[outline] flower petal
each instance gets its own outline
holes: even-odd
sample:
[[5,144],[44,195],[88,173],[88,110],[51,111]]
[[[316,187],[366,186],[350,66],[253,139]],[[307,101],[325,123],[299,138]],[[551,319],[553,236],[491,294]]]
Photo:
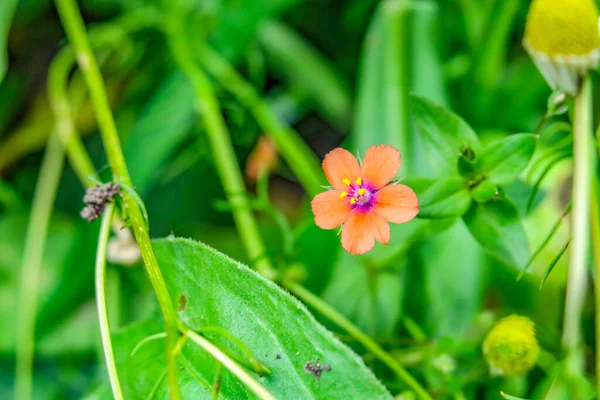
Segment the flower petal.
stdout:
[[344,224],[342,230],[342,245],[346,251],[354,255],[366,253],[372,249],[375,241],[371,226],[371,218],[369,214],[360,213],[355,211],[356,212],[352,212]]
[[350,212],[350,207],[346,201],[340,198],[341,190],[331,190],[319,194],[315,196],[311,203],[311,207],[314,215],[316,225],[323,229],[333,229],[338,227],[345,222]]
[[371,229],[375,239],[380,243],[386,245],[389,243],[391,233],[389,223],[380,215],[375,212],[369,213]]
[[419,213],[418,204],[418,200],[413,190],[405,185],[398,184],[387,186],[376,192],[376,198],[375,211],[380,215],[390,222],[399,224],[407,222],[413,219]]
[[376,146],[371,146],[367,151],[363,160],[362,167],[362,175],[363,179],[375,187],[375,189],[380,189],[390,182],[395,176],[400,168],[401,162],[401,155],[399,151],[392,146],[384,145],[380,145]]
[[351,153],[344,149],[340,148],[336,148],[327,154],[324,159],[322,165],[328,181],[335,189],[345,189],[349,186],[343,182],[344,178],[354,182],[356,178],[361,176],[361,170],[355,157]]

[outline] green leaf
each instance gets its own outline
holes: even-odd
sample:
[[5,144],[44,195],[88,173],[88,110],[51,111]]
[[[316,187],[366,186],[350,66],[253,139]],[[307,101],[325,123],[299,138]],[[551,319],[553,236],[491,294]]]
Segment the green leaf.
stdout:
[[476,187],[472,189],[471,194],[474,200],[480,203],[486,202],[492,199],[498,192],[497,186],[492,183],[488,180],[484,180],[483,182],[479,183]]
[[461,178],[446,178],[448,179],[438,180],[421,193],[417,193],[419,201],[419,213],[417,217],[427,219],[435,219],[451,217],[461,217],[467,210],[471,202],[471,197],[465,184]]
[[3,0],[0,4],[0,84],[2,81],[8,68],[7,39],[13,17],[17,4],[18,0]]
[[[315,321],[303,305],[273,283],[263,278],[245,266],[204,245],[190,240],[174,238],[154,241],[153,245],[175,307],[181,308],[178,299],[184,295],[187,300],[185,308],[179,311],[179,317],[193,329],[215,326],[225,330],[242,341],[254,355],[272,371],[271,376],[259,378],[260,383],[277,398],[328,398],[351,397],[375,399],[390,399],[391,397],[358,356]],[[190,363],[183,368],[197,378],[184,375],[180,378],[190,384],[182,388],[187,398],[209,398],[210,391],[205,390],[201,381],[213,383],[215,363],[205,352],[191,344],[186,344],[182,354]],[[138,396],[147,395],[155,379],[133,379],[137,373],[144,373],[145,365],[160,355],[158,349],[164,353],[164,346],[160,342],[156,352],[143,348],[135,355],[136,359],[129,364],[131,368],[120,368],[119,372],[133,376],[122,381],[136,383]],[[247,398],[247,390],[229,374],[225,373],[220,393],[226,398]],[[237,348],[220,335],[206,331],[205,336],[218,346],[232,353],[241,354]],[[318,361],[331,365],[331,371],[324,371],[319,380],[304,370],[307,363]],[[157,333],[162,327],[153,331],[145,331],[140,336]],[[164,390],[160,390],[159,397],[164,398]],[[144,358],[143,350],[151,353]]]
[[509,400],[528,400],[526,399],[510,395],[505,393],[501,391],[500,393],[503,398]]
[[411,97],[414,117],[424,141],[429,163],[437,173],[445,175],[458,173],[457,165],[459,157],[463,154],[474,153],[475,157],[480,153],[481,147],[478,137],[468,124],[459,117],[447,109],[419,96],[413,95]]
[[487,145],[479,160],[478,171],[485,176],[491,182],[497,185],[504,185],[512,182],[518,178],[530,161],[536,146],[537,139],[535,135],[531,134],[514,134]]
[[418,173],[422,175],[429,171],[429,167],[421,155],[423,143],[411,125],[409,95],[411,91],[443,103],[446,101],[443,73],[435,38],[438,25],[438,6],[432,2],[427,3],[407,0],[392,0],[380,3],[373,16],[364,42],[359,69],[359,77],[356,112],[351,139],[352,147],[364,151],[371,145],[385,143],[400,149],[404,157],[403,170],[408,175]]
[[463,218],[469,230],[482,247],[505,263],[520,269],[526,264],[530,257],[530,253],[526,235],[516,207],[512,202],[505,198],[501,198],[482,203],[474,202]]
[[195,104],[193,91],[187,79],[178,72],[168,77],[159,87],[148,102],[124,144],[124,154],[136,189],[143,197],[157,177],[160,168],[167,159],[190,135],[192,126],[196,120]]

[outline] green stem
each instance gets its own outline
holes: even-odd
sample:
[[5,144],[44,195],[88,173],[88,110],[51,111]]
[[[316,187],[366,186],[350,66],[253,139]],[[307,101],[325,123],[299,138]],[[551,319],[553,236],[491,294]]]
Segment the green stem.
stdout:
[[206,45],[200,45],[199,50],[199,60],[209,73],[215,77],[224,88],[236,96],[240,102],[250,110],[266,135],[273,139],[278,149],[309,195],[314,196],[322,191],[321,184],[325,182],[319,160],[309,147],[295,131],[285,125],[258,94],[252,85],[246,81],[225,59]]
[[255,220],[250,208],[241,172],[233,149],[233,145],[211,84],[201,69],[196,65],[191,57],[192,53],[183,32],[180,27],[181,19],[173,15],[168,22],[167,32],[170,48],[176,63],[179,67],[189,78],[194,88],[201,111],[214,161],[230,204],[232,205],[233,216],[242,241],[250,260],[255,262],[256,270],[265,277],[272,278],[276,275],[270,261],[265,257],[265,249]]
[[350,321],[317,296],[310,292],[301,285],[291,281],[283,281],[282,285],[304,302],[322,314],[347,332],[384,363],[408,386],[422,399],[433,400],[427,392],[415,378],[398,363],[395,359],[379,346],[376,342],[363,332]]
[[55,129],[65,145],[69,161],[79,179],[85,187],[89,187],[95,184],[87,178],[95,175],[95,168],[85,148],[75,125],[67,94],[66,86],[67,86],[69,75],[75,63],[75,58],[71,48],[63,48],[53,60],[50,66],[48,81],[48,97],[55,119]]
[[116,367],[111,339],[106,297],[106,250],[111,227],[111,221],[114,209],[114,204],[110,203],[105,209],[99,236],[96,258],[96,301],[101,335],[104,354],[110,382],[113,394],[116,400],[121,400],[124,398],[121,388]]
[[205,350],[228,370],[233,374],[259,398],[265,400],[275,400],[275,397],[245,370],[226,354],[205,338],[182,324],[180,327],[182,333],[190,338],[194,342]]
[[596,341],[595,359],[596,367],[596,388],[598,393],[600,393],[600,215],[598,191],[600,187],[597,174],[594,178],[594,183],[592,191],[592,215],[591,219],[592,223],[592,247],[594,263],[594,282],[595,304],[595,319],[596,331],[595,329]]
[[592,104],[591,91],[591,84],[589,78],[583,82],[582,87],[575,100],[575,114],[573,154],[573,178],[572,201],[573,205],[572,218],[570,259],[565,306],[563,337],[563,344],[568,353],[572,372],[580,372],[583,368],[583,361],[581,349],[581,317],[587,291],[587,270],[590,228],[590,204],[592,181],[592,163],[591,108]]
[[37,308],[37,299],[41,266],[43,258],[50,219],[64,162],[64,148],[58,135],[55,131],[50,137],[41,167],[35,190],[25,241],[17,306],[16,365],[15,390],[15,397],[20,400],[26,400],[31,399],[33,374],[33,359],[35,340],[35,320]]
[[[90,93],[110,166],[115,180],[119,183],[123,183],[133,187],[127,168],[120,144],[117,131],[108,100],[103,80],[89,43],[83,19],[77,5],[74,0],[55,0],[60,17],[67,34],[73,46],[79,66],[83,74]],[[148,231],[139,206],[133,197],[125,191],[123,197],[124,206],[140,249],[141,254],[164,316],[167,335],[166,345],[167,357],[167,379],[171,397],[176,400],[181,398],[178,383],[178,369],[176,360],[172,353],[172,349],[177,341],[177,317],[170,298],[166,284],[153,251]]]

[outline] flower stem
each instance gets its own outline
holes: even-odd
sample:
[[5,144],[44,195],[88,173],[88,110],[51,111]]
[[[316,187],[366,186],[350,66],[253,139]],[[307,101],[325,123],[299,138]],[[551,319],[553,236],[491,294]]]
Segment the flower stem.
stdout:
[[591,131],[591,84],[589,79],[585,79],[580,90],[575,99],[575,113],[573,155],[573,178],[572,197],[573,209],[572,213],[571,244],[569,269],[565,307],[564,326],[562,339],[572,372],[577,372],[583,369],[583,356],[581,350],[581,317],[587,290],[587,269],[589,245],[590,223],[590,204],[592,181],[592,153],[593,149]]
[[260,399],[267,400],[275,400],[275,397],[245,370],[226,354],[205,338],[181,323],[180,328],[183,334],[186,335],[194,342],[204,349],[228,370],[233,374],[245,385]]
[[31,213],[29,219],[25,241],[17,306],[16,365],[15,390],[15,397],[20,400],[26,400],[31,399],[33,374],[33,359],[35,340],[35,322],[40,272],[47,236],[49,223],[64,162],[64,148],[57,133],[53,132],[50,137],[41,167],[34,195]]
[[265,248],[263,243],[246,194],[246,190],[238,163],[233,149],[233,145],[211,84],[204,73],[194,62],[191,56],[192,53],[180,25],[180,20],[176,15],[172,15],[167,25],[167,32],[170,49],[176,62],[181,70],[188,76],[194,88],[201,111],[214,161],[233,212],[233,216],[249,259],[255,263],[256,270],[265,277],[272,278],[276,275],[270,261],[265,257]]
[[96,301],[101,335],[104,354],[110,382],[114,398],[120,400],[124,398],[121,388],[116,367],[110,333],[110,326],[107,307],[106,296],[106,249],[111,227],[111,221],[114,209],[114,204],[110,203],[105,209],[99,236],[98,245],[96,256],[96,283]]
[[301,285],[295,282],[287,280],[281,284],[297,297],[335,323],[353,337],[391,369],[394,373],[422,399],[431,400],[432,398],[416,379],[398,363],[395,359],[379,346],[376,342],[363,332],[350,321],[329,305],[320,298],[309,291]]
[[260,98],[253,86],[246,81],[223,57],[206,45],[199,45],[199,60],[209,73],[215,77],[224,88],[234,94],[242,104],[249,108],[258,123],[266,135],[273,139],[282,155],[298,178],[309,195],[314,196],[322,191],[321,184],[324,180],[318,158],[296,132],[284,125],[264,100]]
[[[68,37],[73,46],[79,66],[83,74],[90,93],[110,166],[115,180],[120,183],[132,186],[107,96],[103,80],[89,43],[83,19],[77,5],[74,0],[55,0],[60,17]],[[178,383],[178,371],[176,360],[171,351],[177,340],[177,317],[170,298],[167,287],[152,249],[150,239],[142,213],[139,206],[133,197],[125,191],[123,195],[124,206],[140,249],[141,254],[159,302],[165,321],[167,336],[166,344],[167,358],[167,378],[171,398],[176,400],[181,398]]]

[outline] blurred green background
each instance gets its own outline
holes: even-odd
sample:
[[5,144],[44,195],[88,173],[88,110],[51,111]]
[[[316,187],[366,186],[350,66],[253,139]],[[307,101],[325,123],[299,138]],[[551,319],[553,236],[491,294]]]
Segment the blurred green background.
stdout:
[[[483,144],[510,134],[534,131],[544,114],[550,90],[521,46],[529,2],[517,0],[183,0],[185,29],[195,52],[206,42],[248,81],[279,118],[294,129],[320,159],[338,145],[363,155],[369,145],[383,143],[399,147],[404,158],[400,176],[437,178],[411,115],[409,93],[415,93],[453,110],[472,126]],[[377,245],[372,254],[358,259],[343,252],[335,233],[316,228],[308,205],[311,199],[281,156],[267,181],[271,207],[255,211],[269,253],[278,266],[291,266],[309,288],[371,335],[429,386],[436,398],[450,398],[460,393],[469,398],[498,398],[499,389],[527,397],[550,376],[549,363],[541,363],[525,378],[491,378],[481,352],[482,337],[497,318],[515,312],[534,320],[546,359],[560,358],[560,339],[567,256],[560,261],[540,291],[540,279],[568,237],[568,224],[564,224],[534,263],[529,274],[517,283],[516,277],[569,201],[570,164],[565,156],[556,158],[530,213],[526,212],[529,192],[547,166],[534,158],[531,168],[504,190],[518,209],[527,239],[518,241],[516,252],[505,257],[481,248],[461,220],[419,220],[393,228],[390,246]],[[249,263],[238,236],[199,118],[203,118],[188,80],[176,66],[163,34],[149,27],[120,37],[97,52],[134,186],[147,204],[153,238],[174,235],[199,240],[242,262]],[[28,218],[44,149],[54,124],[46,87],[50,62],[67,40],[51,0],[19,0],[13,15],[10,0],[0,2],[0,54],[0,62],[9,65],[0,86],[0,398],[10,398],[13,389],[16,297]],[[61,178],[44,256],[37,320],[34,399],[103,398],[107,395],[93,289],[93,267],[99,223],[88,224],[79,217],[84,189],[67,161]],[[109,269],[109,305],[114,328],[160,314],[142,264],[131,267],[113,264]],[[256,196],[258,183],[246,166],[264,131],[242,100],[215,78],[214,84],[249,191]],[[74,72],[68,89],[78,126],[101,179],[111,179],[91,104],[80,75]],[[153,0],[83,0],[79,3],[89,29],[119,22],[119,18],[157,6]],[[357,345],[355,349],[394,395],[404,389],[373,357]],[[593,318],[591,301],[585,319],[588,350],[593,348]],[[547,161],[543,145],[535,153]],[[266,164],[264,153],[257,160]]]

